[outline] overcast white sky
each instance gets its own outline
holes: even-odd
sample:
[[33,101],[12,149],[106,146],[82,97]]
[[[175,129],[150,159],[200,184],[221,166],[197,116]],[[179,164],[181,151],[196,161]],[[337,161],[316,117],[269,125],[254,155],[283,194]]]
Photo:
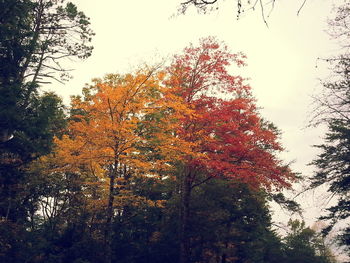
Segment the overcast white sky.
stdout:
[[[69,95],[79,94],[85,83],[89,83],[92,78],[101,77],[107,73],[125,72],[141,63],[168,56],[181,50],[191,42],[196,42],[200,37],[214,36],[223,41],[235,52],[242,51],[248,56],[248,65],[243,71],[244,76],[251,78],[250,83],[261,110],[262,116],[275,123],[282,132],[282,143],[288,151],[282,157],[287,161],[295,161],[292,167],[306,176],[313,170],[305,165],[315,157],[316,151],[310,146],[321,142],[322,132],[316,129],[303,129],[307,123],[311,100],[310,95],[320,90],[317,78],[325,78],[327,73],[316,59],[320,57],[326,57],[336,50],[325,31],[327,27],[326,21],[332,7],[332,0],[308,0],[298,17],[296,13],[304,0],[278,0],[268,20],[268,28],[263,22],[260,11],[250,12],[237,21],[234,9],[235,0],[226,0],[219,11],[210,15],[198,15],[195,10],[190,10],[185,16],[171,17],[176,11],[180,0],[73,0],[80,10],[91,18],[91,26],[96,34],[93,41],[94,51],[91,57],[85,61],[72,64],[74,79],[63,86],[56,84],[53,89],[68,101]],[[307,211],[306,220],[319,212],[318,208],[313,208],[316,200],[312,198],[304,201],[304,206]]]

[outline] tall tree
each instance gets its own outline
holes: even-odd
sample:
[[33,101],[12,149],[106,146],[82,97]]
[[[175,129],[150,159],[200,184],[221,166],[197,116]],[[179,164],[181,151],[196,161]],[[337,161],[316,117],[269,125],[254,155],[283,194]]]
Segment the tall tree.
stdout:
[[316,125],[325,124],[328,128],[325,138],[325,142],[317,146],[320,150],[320,154],[315,159],[312,163],[317,169],[314,175],[311,179],[312,183],[311,186],[316,187],[320,185],[324,185],[328,186],[328,191],[337,198],[337,203],[328,209],[329,213],[322,219],[330,219],[330,225],[326,232],[330,230],[337,222],[344,221],[346,225],[344,232],[340,237],[341,244],[350,247],[350,227],[348,222],[345,221],[350,219],[350,168],[350,111],[350,66],[349,45],[347,36],[350,32],[348,26],[350,19],[350,4],[346,3],[338,7],[335,17],[330,22],[330,30],[333,37],[340,42],[343,51],[341,55],[328,59],[328,61],[333,68],[333,73],[330,78],[322,83],[324,88],[321,95],[315,95],[315,102],[316,106],[312,123]]
[[[66,70],[60,67],[59,62],[65,57],[75,57],[86,58],[91,52],[91,47],[88,43],[93,33],[89,28],[89,19],[72,4],[56,0],[25,0],[21,1],[13,0],[7,1],[1,0],[0,5],[0,144],[1,154],[7,157],[11,156],[19,161],[6,164],[7,172],[1,172],[1,178],[6,181],[8,173],[15,173],[20,163],[24,165],[41,155],[49,153],[53,132],[49,138],[47,131],[50,129],[55,115],[49,116],[50,112],[63,111],[56,95],[40,95],[38,88],[40,83],[46,78],[57,78],[56,74],[62,73]],[[12,180],[16,177],[19,181],[19,176],[11,176]],[[54,103],[58,108],[53,109]]]
[[183,97],[186,104],[195,111],[195,115],[190,118],[184,117],[177,135],[192,143],[192,151],[200,154],[196,157],[189,156],[186,161],[180,164],[178,175],[180,187],[181,199],[180,259],[181,263],[188,262],[190,257],[190,242],[187,235],[189,225],[191,192],[193,188],[212,178],[220,176],[237,179],[256,187],[265,187],[269,189],[272,185],[284,187],[289,186],[289,182],[293,177],[288,167],[283,165],[276,155],[282,149],[277,140],[277,135],[273,126],[264,122],[257,112],[249,87],[241,76],[233,76],[228,71],[231,62],[239,66],[244,65],[244,56],[240,54],[231,54],[226,46],[222,46],[213,38],[202,39],[198,47],[191,46],[185,49],[183,53],[175,57],[174,61],[168,70],[171,76],[167,84],[177,88],[177,93]]
[[105,191],[106,221],[105,241],[106,245],[106,262],[110,263],[112,258],[113,220],[116,208],[123,213],[127,213],[123,200],[129,198],[137,198],[137,196],[124,196],[127,194],[131,176],[139,175],[156,176],[155,172],[169,169],[168,163],[173,159],[179,159],[188,147],[173,135],[177,124],[176,119],[183,115],[191,114],[191,110],[181,105],[181,98],[171,93],[168,94],[166,88],[160,84],[165,73],[158,73],[152,69],[138,72],[134,74],[120,75],[108,75],[104,80],[97,80],[96,84],[89,89],[86,89],[84,98],[76,97],[73,101],[72,107],[73,113],[68,129],[68,135],[57,141],[57,154],[65,159],[68,171],[79,171],[82,166],[101,178],[102,191]]
[[89,44],[90,39],[93,34],[89,26],[88,18],[71,3],[59,0],[0,0],[0,163],[0,190],[1,194],[0,211],[0,216],[7,224],[14,224],[25,233],[27,228],[22,224],[28,220],[27,197],[24,190],[27,186],[28,181],[27,165],[37,158],[50,152],[54,135],[58,135],[64,125],[64,109],[60,98],[52,93],[43,93],[38,87],[50,79],[60,79],[59,75],[66,73],[66,69],[62,68],[59,63],[65,58],[85,58],[90,55],[92,48]]

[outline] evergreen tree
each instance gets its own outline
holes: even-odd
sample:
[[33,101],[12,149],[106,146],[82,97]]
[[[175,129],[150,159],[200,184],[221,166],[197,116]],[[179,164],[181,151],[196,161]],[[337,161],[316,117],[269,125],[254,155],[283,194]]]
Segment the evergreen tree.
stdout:
[[36,215],[38,203],[45,196],[43,188],[48,192],[52,191],[50,183],[44,186],[39,174],[29,170],[31,163],[38,158],[51,152],[53,144],[53,137],[60,135],[65,124],[65,114],[61,99],[56,94],[41,92],[40,87],[50,79],[63,80],[67,70],[59,65],[63,58],[73,57],[84,58],[89,56],[92,48],[89,44],[90,39],[93,34],[89,27],[88,18],[71,3],[58,0],[0,0],[0,233],[0,262],[29,262],[35,257],[40,261],[40,246],[44,246],[41,235],[34,231],[38,226],[38,221],[33,219]]
[[317,108],[315,110],[315,117],[313,121],[316,124],[326,124],[328,128],[325,138],[325,142],[317,146],[321,151],[317,158],[311,163],[317,167],[315,175],[311,178],[312,182],[311,186],[316,187],[320,185],[327,185],[329,192],[337,198],[337,203],[328,209],[329,213],[321,219],[330,219],[330,224],[325,233],[331,230],[337,222],[342,221],[346,224],[344,231],[339,237],[340,243],[349,247],[350,243],[350,230],[349,226],[350,212],[350,112],[350,58],[348,50],[348,40],[345,36],[349,35],[349,29],[346,25],[350,20],[350,4],[346,3],[338,7],[336,16],[330,23],[332,34],[346,49],[343,54],[327,60],[333,68],[333,77],[323,83],[324,89],[321,95],[316,97]]
[[291,230],[289,234],[284,238],[284,248],[285,258],[283,262],[290,263],[298,262],[299,263],[307,263],[311,262],[316,263],[332,263],[336,261],[333,256],[325,245],[322,237],[313,230],[308,227],[305,227],[305,223],[298,220],[290,220],[288,225],[290,226]]

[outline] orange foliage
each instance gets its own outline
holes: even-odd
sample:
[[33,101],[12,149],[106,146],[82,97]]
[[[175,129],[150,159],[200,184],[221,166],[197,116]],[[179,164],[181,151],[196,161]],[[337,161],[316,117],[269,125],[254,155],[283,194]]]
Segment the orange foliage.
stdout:
[[115,203],[122,203],[123,195],[129,196],[123,189],[127,182],[122,182],[133,175],[155,176],[166,170],[172,169],[173,160],[179,160],[190,155],[195,155],[191,151],[193,143],[180,139],[174,131],[178,130],[179,120],[185,116],[190,117],[194,112],[183,103],[181,97],[175,95],[171,88],[161,85],[166,73],[151,71],[141,71],[133,75],[108,75],[102,80],[96,80],[93,86],[85,90],[84,98],[74,97],[72,101],[72,115],[69,123],[67,135],[55,140],[57,146],[56,153],[64,165],[61,166],[64,171],[79,172],[82,167],[100,179],[101,189],[107,193],[111,183],[107,179],[115,175],[115,183],[114,187],[120,194]]

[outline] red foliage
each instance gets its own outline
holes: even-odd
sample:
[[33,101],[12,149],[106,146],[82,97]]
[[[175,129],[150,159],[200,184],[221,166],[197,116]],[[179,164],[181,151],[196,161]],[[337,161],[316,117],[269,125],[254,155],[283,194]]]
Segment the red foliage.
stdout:
[[239,179],[256,187],[264,186],[268,188],[272,185],[279,186],[289,186],[289,182],[293,177],[288,167],[284,165],[275,155],[283,149],[278,142],[276,131],[269,125],[262,120],[257,111],[249,86],[245,84],[243,77],[230,75],[229,71],[232,64],[239,66],[244,65],[244,54],[231,54],[226,46],[222,46],[213,38],[202,39],[199,47],[191,46],[185,49],[182,55],[178,55],[168,70],[172,74],[167,84],[175,87],[176,92],[182,96],[184,100],[196,113],[192,117],[184,116],[178,135],[190,142],[194,142],[195,152],[201,153],[200,157],[189,157],[187,165],[193,170],[204,172],[210,177],[222,176]]

